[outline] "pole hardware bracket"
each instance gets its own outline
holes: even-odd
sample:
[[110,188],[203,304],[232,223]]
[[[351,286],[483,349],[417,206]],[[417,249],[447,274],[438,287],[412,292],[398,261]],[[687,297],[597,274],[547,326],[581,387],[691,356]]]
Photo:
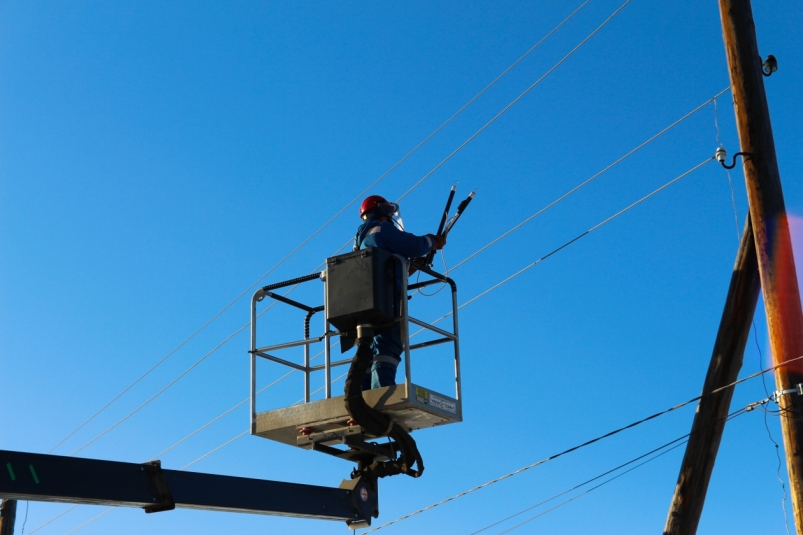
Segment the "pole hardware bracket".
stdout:
[[762,63],[762,74],[767,77],[771,76],[775,72],[778,70],[778,65],[777,60],[774,55],[770,54]]
[[791,394],[795,393],[798,395],[803,395],[803,383],[799,383],[794,388],[777,391],[773,393],[772,397],[773,401],[777,403],[783,395]]
[[736,158],[741,155],[745,159],[752,158],[753,154],[748,152],[737,152],[733,157],[731,165],[727,165],[725,162],[727,157],[727,153],[726,149],[722,145],[715,151],[715,159],[726,169],[733,169],[736,164]]
[[370,527],[371,523],[371,517],[376,518],[379,516],[377,478],[361,474],[349,480],[343,480],[339,488],[348,490],[350,494],[351,505],[358,513],[362,517],[359,519],[345,521],[349,528],[353,530]]
[[156,460],[143,463],[143,468],[149,477],[150,481],[158,494],[157,502],[144,508],[146,513],[152,513],[166,511],[175,509],[175,502],[161,467],[161,460]]

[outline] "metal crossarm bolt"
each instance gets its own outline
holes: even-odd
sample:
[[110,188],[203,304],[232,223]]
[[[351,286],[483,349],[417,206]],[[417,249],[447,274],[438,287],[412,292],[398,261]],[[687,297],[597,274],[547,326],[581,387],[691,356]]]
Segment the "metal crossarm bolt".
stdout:
[[795,388],[778,391],[774,392],[772,397],[774,402],[778,402],[781,396],[788,394],[795,393],[799,395],[803,395],[803,383],[800,383],[795,386]]

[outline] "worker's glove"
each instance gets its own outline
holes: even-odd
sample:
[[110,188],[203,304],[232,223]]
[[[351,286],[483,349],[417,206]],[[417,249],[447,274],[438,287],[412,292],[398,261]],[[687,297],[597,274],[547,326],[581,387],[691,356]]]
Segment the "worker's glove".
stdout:
[[445,246],[446,242],[446,235],[434,235],[433,238],[434,243],[433,250],[440,250]]

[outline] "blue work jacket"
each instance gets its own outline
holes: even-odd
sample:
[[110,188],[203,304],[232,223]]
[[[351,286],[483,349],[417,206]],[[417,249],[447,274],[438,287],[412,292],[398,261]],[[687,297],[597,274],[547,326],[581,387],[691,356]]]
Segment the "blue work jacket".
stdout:
[[413,234],[399,230],[392,222],[388,221],[383,222],[375,219],[368,219],[360,225],[357,231],[354,250],[360,250],[375,247],[397,254],[409,259],[424,256],[432,249],[434,241],[433,235],[417,236]]

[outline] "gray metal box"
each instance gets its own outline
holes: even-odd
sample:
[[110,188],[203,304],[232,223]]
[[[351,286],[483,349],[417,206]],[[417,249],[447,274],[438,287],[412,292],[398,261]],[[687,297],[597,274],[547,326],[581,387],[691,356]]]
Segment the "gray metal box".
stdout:
[[386,324],[396,318],[399,298],[397,294],[395,280],[396,266],[398,262],[390,252],[376,248],[370,248],[327,259],[326,286],[327,320],[342,333],[354,335],[358,324],[372,324],[376,326]]

